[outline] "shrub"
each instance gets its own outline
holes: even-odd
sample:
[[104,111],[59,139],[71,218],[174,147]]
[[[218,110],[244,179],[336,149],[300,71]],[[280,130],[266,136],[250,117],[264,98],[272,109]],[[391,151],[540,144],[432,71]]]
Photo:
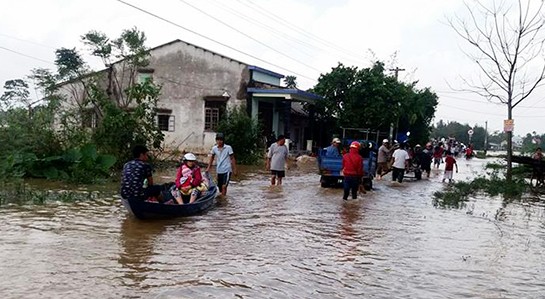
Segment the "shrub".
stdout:
[[35,154],[22,152],[17,152],[4,156],[0,161],[0,175],[4,178],[20,178],[27,177],[44,178],[54,180],[62,180],[77,183],[94,183],[102,180],[110,176],[110,172],[116,161],[115,156],[98,154],[95,145],[88,144],[81,147],[68,150],[62,155],[51,156],[43,158],[38,158]]
[[218,127],[217,131],[224,133],[226,143],[232,146],[238,163],[250,165],[255,164],[262,158],[262,153],[260,133],[260,125],[247,114],[245,106],[241,106],[228,111],[227,112],[227,117],[221,121]]

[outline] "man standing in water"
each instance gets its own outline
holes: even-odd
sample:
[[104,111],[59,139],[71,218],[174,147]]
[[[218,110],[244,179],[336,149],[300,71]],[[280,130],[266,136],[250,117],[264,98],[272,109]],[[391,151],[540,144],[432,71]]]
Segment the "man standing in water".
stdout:
[[142,200],[146,200],[153,196],[157,200],[161,192],[161,186],[153,185],[152,168],[147,162],[149,158],[148,153],[148,149],[142,145],[136,145],[132,151],[133,157],[134,159],[126,163],[123,168],[121,184],[121,196],[126,199],[133,198],[137,198]]
[[217,184],[221,191],[221,193],[224,197],[226,194],[228,185],[232,174],[237,175],[236,162],[233,150],[231,146],[224,143],[224,136],[221,132],[216,135],[216,145],[212,149],[210,153],[211,154],[210,159],[206,171],[208,173],[216,155],[218,159],[216,167],[217,177]]
[[408,167],[408,164],[410,157],[406,150],[406,143],[401,143],[399,149],[395,150],[392,156],[393,160],[392,182],[402,183],[404,176],[405,171]]
[[285,143],[285,135],[279,135],[277,141],[271,145],[267,154],[266,169],[271,171],[271,185],[273,186],[277,184],[282,186],[282,180],[285,175],[285,166],[288,161],[288,149]]
[[343,173],[344,178],[343,183],[344,191],[343,196],[343,200],[348,200],[348,196],[351,190],[352,199],[357,199],[357,192],[361,183],[361,180],[364,174],[363,165],[363,159],[359,152],[361,145],[356,140],[350,144],[349,152],[343,155],[341,172]]
[[388,166],[388,162],[390,154],[389,144],[389,140],[388,139],[384,139],[381,146],[380,146],[378,150],[377,163],[377,180],[381,180],[383,175],[384,175],[389,171]]

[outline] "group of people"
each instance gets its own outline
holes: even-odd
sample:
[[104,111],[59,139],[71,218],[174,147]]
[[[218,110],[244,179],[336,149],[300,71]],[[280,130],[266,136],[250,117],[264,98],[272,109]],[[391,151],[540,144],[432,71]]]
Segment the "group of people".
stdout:
[[413,167],[425,172],[427,177],[430,177],[432,161],[437,169],[441,163],[445,162],[445,170],[443,178],[443,182],[447,180],[452,183],[454,168],[458,173],[458,168],[454,154],[455,147],[451,146],[446,151],[442,144],[438,144],[434,148],[432,143],[428,142],[424,148],[418,144],[412,149],[408,143],[396,143],[390,147],[389,139],[384,139],[382,145],[378,148],[377,165],[377,179],[381,180],[383,176],[392,170],[392,181],[402,183],[406,171]]
[[[202,175],[196,155],[192,153],[184,154],[180,165],[177,169],[175,181],[169,190],[173,200],[166,200],[162,193],[163,186],[154,184],[151,165],[149,163],[148,149],[142,145],[138,145],[133,148],[133,159],[125,164],[122,171],[121,194],[122,198],[139,198],[143,200],[150,200],[164,203],[181,204],[193,203],[207,190],[210,184],[207,177]],[[216,159],[217,186],[224,197],[227,193],[227,189],[232,175],[237,175],[236,161],[232,147],[224,143],[224,134],[218,133],[215,138],[216,142],[209,153],[210,157],[205,171],[207,174]],[[285,144],[286,138],[281,134],[269,148],[266,161],[266,169],[271,173],[271,185],[281,185],[288,165],[288,149]]]
[[[203,177],[195,154],[191,153],[184,154],[180,165],[177,169],[175,182],[169,190],[173,199],[169,200],[162,195],[163,186],[154,184],[151,165],[147,163],[149,159],[148,150],[144,145],[138,145],[133,148],[133,159],[125,164],[123,168],[121,186],[121,196],[124,198],[137,198],[165,203],[182,204],[193,203],[207,190],[210,184],[207,177]],[[210,151],[210,157],[206,172],[209,172],[211,166],[216,158],[217,185],[220,190],[222,195],[226,195],[232,173],[236,175],[236,162],[233,150],[231,146],[225,144],[223,134],[217,134],[216,139],[216,143]]]

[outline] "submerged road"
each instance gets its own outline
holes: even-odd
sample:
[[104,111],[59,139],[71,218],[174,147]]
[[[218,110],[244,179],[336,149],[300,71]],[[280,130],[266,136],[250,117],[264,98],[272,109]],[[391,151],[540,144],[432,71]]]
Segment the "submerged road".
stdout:
[[[319,186],[319,178],[312,165],[289,170],[283,187],[269,187],[267,174],[259,169],[250,169],[230,186],[228,197],[206,214],[190,218],[161,221],[138,221],[126,213],[118,199],[108,198],[82,202],[0,207],[0,298],[306,298],[545,298],[545,215],[543,205],[514,203],[505,205],[497,198],[476,197],[459,209],[443,209],[432,206],[432,193],[442,188],[440,172],[435,172],[430,179],[394,187],[387,181],[375,181],[375,190],[355,200],[342,201],[342,189],[324,189]],[[483,160],[463,161],[459,159],[460,172],[454,178],[463,179],[483,170]]]

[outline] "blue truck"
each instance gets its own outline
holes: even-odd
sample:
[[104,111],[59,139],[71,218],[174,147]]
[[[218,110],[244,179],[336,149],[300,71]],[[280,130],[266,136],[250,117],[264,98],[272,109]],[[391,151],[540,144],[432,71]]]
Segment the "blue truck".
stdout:
[[[342,157],[334,157],[326,155],[326,149],[320,149],[317,158],[320,177],[320,182],[322,187],[333,187],[337,186],[343,182],[343,177],[340,172],[342,167]],[[363,184],[366,190],[371,190],[376,170],[376,142],[365,140],[356,140],[362,144],[366,145],[366,149],[359,152],[363,157],[363,165],[364,171]],[[343,144],[349,144],[354,140],[343,140]]]

